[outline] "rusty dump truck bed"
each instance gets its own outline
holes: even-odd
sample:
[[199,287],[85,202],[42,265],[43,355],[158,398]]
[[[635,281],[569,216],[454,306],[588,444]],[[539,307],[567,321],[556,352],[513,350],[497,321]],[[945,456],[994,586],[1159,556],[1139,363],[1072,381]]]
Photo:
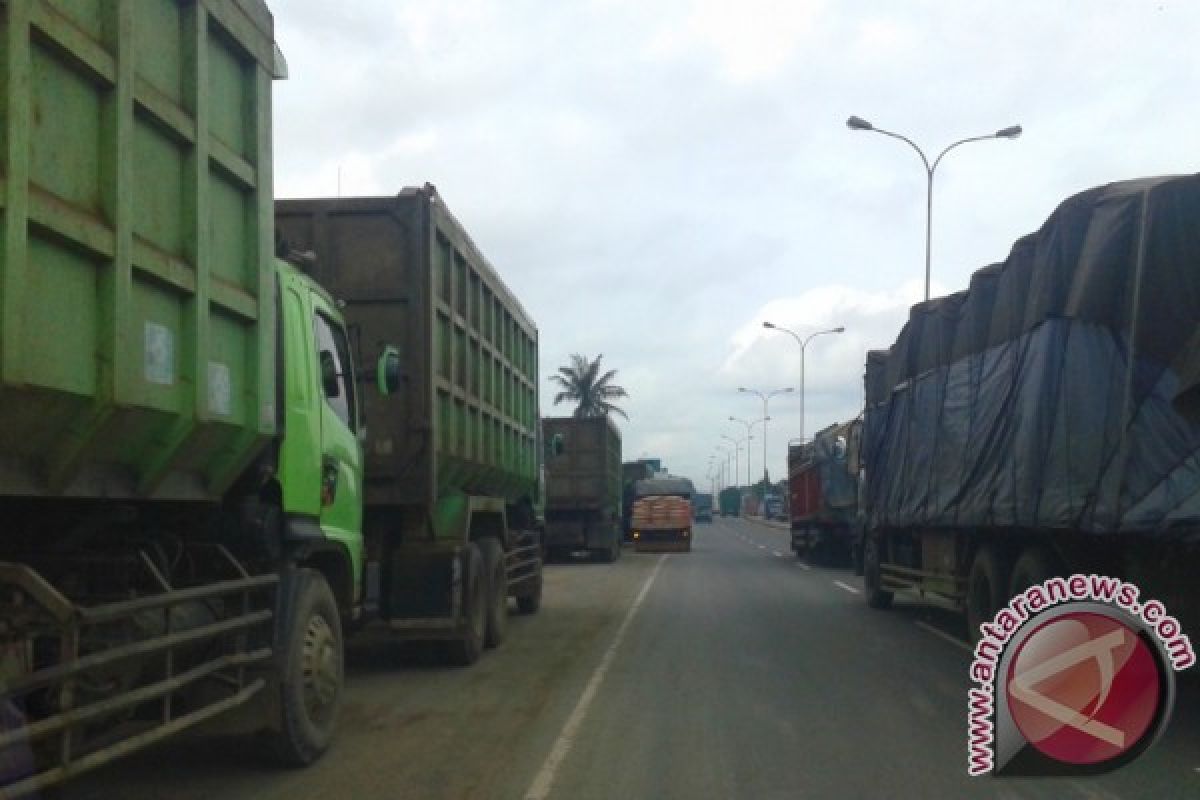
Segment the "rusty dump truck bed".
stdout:
[[454,492],[503,498],[511,504],[537,495],[538,335],[534,323],[442,201],[435,188],[428,184],[383,197],[278,200],[275,207],[277,233],[291,256],[311,255],[306,269],[342,303],[359,364],[374,364],[384,344],[397,346],[402,360],[402,387],[394,397],[365,392],[367,506],[432,507],[441,496]]

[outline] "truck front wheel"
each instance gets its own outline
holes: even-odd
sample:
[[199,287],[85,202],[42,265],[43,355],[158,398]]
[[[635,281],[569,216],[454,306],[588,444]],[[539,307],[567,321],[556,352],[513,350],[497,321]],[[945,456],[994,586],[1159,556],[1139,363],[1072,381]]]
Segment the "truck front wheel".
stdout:
[[279,758],[290,765],[305,766],[317,760],[327,748],[332,739],[344,681],[343,644],[339,610],[326,579],[316,570],[302,569],[297,574],[284,642],[282,672],[278,681],[280,719],[278,729],[272,732],[271,743]]
[[485,647],[494,648],[501,644],[506,634],[508,611],[508,586],[504,551],[499,541],[492,537],[481,540],[480,545],[485,573],[488,577],[488,604],[486,618]]

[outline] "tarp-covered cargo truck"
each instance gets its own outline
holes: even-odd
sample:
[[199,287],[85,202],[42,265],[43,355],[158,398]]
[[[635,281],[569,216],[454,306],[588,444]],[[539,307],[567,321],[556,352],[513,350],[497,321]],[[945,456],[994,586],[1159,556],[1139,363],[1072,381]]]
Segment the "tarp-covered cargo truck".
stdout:
[[271,15],[259,0],[103,2],[99,0],[8,0],[0,11],[3,67],[0,287],[0,770],[0,795],[20,798],[217,716],[265,729],[282,758],[301,765],[318,757],[330,741],[342,685],[342,626],[361,610],[361,397],[378,374],[384,391],[398,388],[398,362],[375,340],[367,362],[350,361],[350,340],[335,301],[316,283],[273,257],[271,126],[271,79],[283,65],[274,48]]
[[621,482],[622,474],[620,433],[608,416],[585,418],[545,418],[542,423],[545,437],[561,437],[562,451],[546,460],[545,547],[548,555],[563,556],[575,551],[589,550],[595,558],[610,564],[620,557],[622,540]]
[[1050,575],[1078,571],[1104,573],[1130,580],[1195,624],[1200,520],[1200,425],[1191,414],[1200,376],[1200,175],[1138,180],[1091,189],[1064,201],[1039,231],[1018,241],[1005,262],[975,272],[968,290],[917,305],[891,349],[868,354],[862,459],[865,463],[865,593],[871,606],[887,606],[895,589],[916,589],[945,596],[964,608],[972,636],[1011,596]]
[[694,486],[688,478],[667,477],[638,481],[635,488],[635,501],[632,515],[633,541],[637,552],[658,551],[690,551],[693,532],[691,498],[694,493]]
[[445,641],[453,661],[466,664],[478,659],[483,647],[497,645],[504,636],[510,595],[524,614],[539,609],[542,587],[541,477],[542,459],[538,394],[538,334],[533,322],[430,185],[386,197],[277,200],[276,227],[283,248],[308,258],[308,271],[339,298],[350,330],[353,352],[369,360],[385,341],[399,349],[401,384],[397,393],[366,396],[365,475],[366,607],[395,637]]
[[711,523],[713,519],[713,495],[709,493],[704,493],[698,492],[693,495],[692,500],[693,517],[696,522],[706,522]]
[[849,557],[853,548],[853,536],[857,532],[858,492],[858,465],[848,457],[851,441],[856,443],[861,431],[861,419],[847,423],[831,425],[817,433],[811,442],[790,444],[788,454],[791,545],[797,556],[804,554],[812,558],[826,560]]

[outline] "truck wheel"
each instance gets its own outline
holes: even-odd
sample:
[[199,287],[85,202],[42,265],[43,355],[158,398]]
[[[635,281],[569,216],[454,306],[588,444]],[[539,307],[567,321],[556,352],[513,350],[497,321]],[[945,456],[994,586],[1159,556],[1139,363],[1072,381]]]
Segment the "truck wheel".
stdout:
[[889,609],[892,605],[895,594],[882,588],[882,579],[880,555],[880,544],[878,535],[867,535],[864,547],[864,578],[865,598],[868,606],[877,609]]
[[302,569],[297,573],[283,650],[282,673],[279,677],[279,727],[270,733],[270,743],[278,758],[289,765],[304,766],[318,760],[331,742],[344,681],[343,644],[339,610],[325,578],[316,570]]
[[449,642],[447,648],[448,660],[453,664],[459,666],[470,666],[478,660],[482,653],[486,631],[487,603],[487,582],[482,555],[478,546],[472,542],[467,547],[463,555],[463,602],[466,626],[459,639]]
[[540,565],[536,575],[530,582],[532,586],[528,593],[517,596],[516,600],[518,612],[524,615],[531,615],[537,613],[540,608],[543,588],[543,578]]
[[1006,590],[1008,582],[1000,557],[996,550],[988,545],[978,548],[968,575],[965,605],[969,641],[973,646],[981,636],[980,625],[991,621],[1007,599]]
[[504,550],[499,541],[490,537],[480,541],[484,572],[488,576],[486,624],[484,642],[486,647],[494,648],[500,645],[506,635],[508,611],[508,589]]
[[595,550],[592,553],[595,558],[603,563],[612,564],[619,558],[621,551],[621,545],[618,533],[613,535],[612,540],[608,547]]
[[1009,583],[1009,598],[1014,597],[1031,587],[1055,576],[1060,573],[1057,559],[1045,548],[1038,546],[1034,546],[1025,549],[1015,563]]

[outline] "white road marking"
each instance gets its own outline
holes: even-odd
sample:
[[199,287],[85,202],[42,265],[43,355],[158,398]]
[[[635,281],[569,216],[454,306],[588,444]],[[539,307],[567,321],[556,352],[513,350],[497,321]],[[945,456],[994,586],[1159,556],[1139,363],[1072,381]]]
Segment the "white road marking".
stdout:
[[611,643],[590,678],[549,753],[525,794],[525,800],[543,800],[549,796],[557,771],[570,751],[578,732],[632,621],[643,602],[667,558],[667,554],[662,554],[627,612]]
[[757,544],[758,549],[766,550],[766,546],[762,544]]
[[772,551],[774,556],[781,558],[785,556],[782,552],[775,550],[777,551]]
[[809,571],[812,569],[810,565],[800,561],[795,562],[797,567],[807,571]]
[[964,650],[969,653],[974,653],[973,648],[967,643],[923,621],[916,621],[914,625]]
[[860,590],[841,581],[836,580],[832,582],[840,588],[848,592],[855,594],[859,594]]

